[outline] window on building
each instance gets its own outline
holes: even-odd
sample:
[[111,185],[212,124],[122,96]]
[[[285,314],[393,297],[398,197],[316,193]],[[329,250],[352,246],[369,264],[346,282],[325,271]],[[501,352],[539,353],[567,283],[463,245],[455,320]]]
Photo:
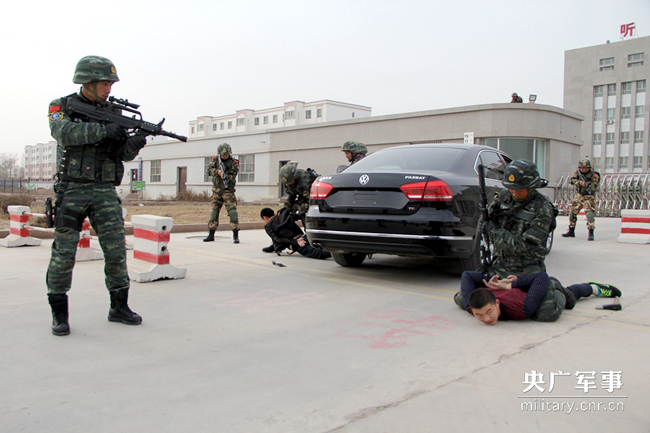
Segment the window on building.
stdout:
[[322,108],[318,108],[317,111],[317,118],[322,118]]
[[268,124],[269,122],[268,123],[269,119],[268,116],[264,116],[263,121],[264,124]]
[[204,182],[208,182],[211,180],[211,176],[207,173],[208,169],[212,162],[212,157],[205,157],[204,160]]
[[594,111],[594,120],[602,120],[602,109],[597,109],[595,110]]
[[228,129],[232,129],[232,121],[228,121]]
[[614,144],[615,140],[615,134],[613,133],[607,133],[606,136],[606,144]]
[[636,81],[637,87],[637,93],[644,93],[646,90],[646,80]]
[[595,133],[597,134],[593,134],[593,145],[598,145],[602,144],[602,133]]
[[237,126],[244,126],[245,122],[245,118],[241,117],[243,118],[238,118],[237,121]]
[[631,111],[631,107],[621,107],[621,118],[625,119],[630,118]]
[[152,160],[151,163],[151,176],[150,181],[153,182],[161,182],[161,160]]
[[633,67],[640,66],[644,65],[644,53],[635,53],[637,54],[632,54],[628,55],[628,67]]
[[619,171],[627,171],[628,169],[628,163],[629,157],[625,156],[627,157],[619,157]]
[[634,142],[637,143],[643,143],[644,135],[644,131],[635,131],[635,135]]
[[613,65],[614,63],[614,57],[608,57],[610,58],[606,58],[600,59],[600,66]]
[[307,119],[311,119],[311,110],[306,110],[305,113],[305,118]]
[[634,159],[634,169],[641,169],[642,167],[643,157],[641,156],[635,156]]
[[295,119],[295,110],[288,110],[290,111],[286,111],[285,118],[286,119]]
[[604,85],[594,86],[594,97],[603,97]]
[[607,86],[607,90],[608,96],[611,96],[616,95],[616,84],[610,84]]
[[355,116],[355,112],[352,112],[352,118],[356,117]]
[[199,124],[198,127],[197,131],[200,132],[202,132],[204,129],[204,124]]
[[635,109],[635,117],[639,118],[644,117],[645,111],[645,106],[643,105],[637,105]]
[[273,121],[274,125],[276,123],[278,123],[278,115],[273,115]]
[[215,123],[216,124],[212,124],[212,129],[213,133],[215,131],[217,131],[217,124]]
[[608,121],[613,120],[615,119],[616,113],[616,109],[614,108],[608,108],[607,111],[607,119]]
[[605,166],[606,170],[613,170],[614,158],[612,157],[606,157],[605,160]]
[[631,94],[632,92],[632,82],[621,83],[621,93],[624,94]]
[[620,135],[620,143],[622,144],[629,143],[630,136],[630,132],[621,132]]
[[255,168],[254,159],[254,154],[249,154],[247,155],[240,155],[239,160],[239,166],[240,170],[238,176],[238,182],[254,182],[254,172]]
[[221,122],[220,125],[220,130],[224,130],[224,122]]
[[254,122],[255,126],[259,126],[260,122],[259,124],[259,117],[255,117],[254,120]]
[[191,128],[191,134],[194,134],[195,128],[193,125]]

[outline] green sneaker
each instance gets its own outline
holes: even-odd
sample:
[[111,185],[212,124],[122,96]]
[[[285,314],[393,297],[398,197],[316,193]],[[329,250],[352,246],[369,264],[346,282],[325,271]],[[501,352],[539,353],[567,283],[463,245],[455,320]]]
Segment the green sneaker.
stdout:
[[598,297],[606,297],[608,298],[621,297],[622,295],[621,291],[615,286],[606,284],[589,281],[588,284],[598,286]]

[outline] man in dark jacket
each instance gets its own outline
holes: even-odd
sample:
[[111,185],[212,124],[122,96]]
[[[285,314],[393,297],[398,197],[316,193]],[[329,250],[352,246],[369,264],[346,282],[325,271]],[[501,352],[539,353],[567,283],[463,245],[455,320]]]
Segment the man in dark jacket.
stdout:
[[263,252],[280,252],[287,248],[297,252],[306,257],[318,259],[326,259],[332,256],[330,253],[311,246],[303,232],[295,222],[294,215],[299,218],[290,208],[286,207],[278,211],[277,216],[271,208],[263,208],[260,213],[261,218],[265,221],[265,230],[271,239],[274,245],[263,248]]

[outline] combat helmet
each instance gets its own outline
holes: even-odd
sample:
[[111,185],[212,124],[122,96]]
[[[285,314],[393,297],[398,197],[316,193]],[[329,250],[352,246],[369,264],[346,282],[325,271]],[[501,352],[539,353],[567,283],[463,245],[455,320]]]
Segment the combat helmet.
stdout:
[[219,155],[228,155],[232,154],[232,150],[230,145],[227,143],[223,143],[219,145],[217,151]]
[[85,84],[100,81],[106,81],[115,82],[119,81],[115,66],[109,59],[99,56],[85,56],[77,62],[73,78],[73,83],[78,84]]
[[362,149],[365,149],[365,145],[361,143],[354,141],[346,141],[342,146],[341,150],[344,152],[350,152],[354,154],[363,153],[367,153],[367,149],[366,152],[362,152]]
[[279,174],[280,179],[283,184],[289,184],[293,182],[296,178],[297,170],[294,164],[288,163],[281,167]]
[[541,180],[537,166],[531,161],[522,159],[511,162],[506,168],[503,178],[503,184],[505,188],[515,190],[530,188],[536,188],[540,186]]
[[578,166],[580,168],[590,168],[591,170],[592,166],[590,161],[588,158],[584,158],[579,161]]

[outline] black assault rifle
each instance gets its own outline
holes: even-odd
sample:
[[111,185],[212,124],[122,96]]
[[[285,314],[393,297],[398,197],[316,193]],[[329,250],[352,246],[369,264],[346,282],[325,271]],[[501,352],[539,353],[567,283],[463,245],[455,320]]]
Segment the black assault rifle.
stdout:
[[222,180],[224,185],[224,189],[229,189],[229,184],[227,180],[226,182],[226,168],[224,163],[220,155],[217,155],[216,158],[218,161],[220,171],[221,169],[222,175]]
[[[163,130],[162,126],[165,120],[164,118],[157,124],[151,123],[143,120],[140,112],[136,110],[139,106],[139,104],[132,103],[126,100],[115,98],[111,96],[103,107],[91,105],[80,101],[72,97],[67,98],[66,113],[76,113],[101,122],[108,122],[115,123],[126,129],[135,130],[139,130],[149,135],[161,135],[176,139],[185,142],[187,141],[187,137],[179,135]],[[134,114],[131,117],[121,114],[124,111]]]
[[[478,170],[479,192],[479,205],[481,213],[481,219],[486,221],[489,219],[488,210],[488,206],[485,182],[485,167],[480,163],[477,168]],[[480,233],[482,242],[480,242],[480,253],[482,262],[483,272],[487,272],[490,265],[491,254],[490,241],[489,236],[484,232]]]

